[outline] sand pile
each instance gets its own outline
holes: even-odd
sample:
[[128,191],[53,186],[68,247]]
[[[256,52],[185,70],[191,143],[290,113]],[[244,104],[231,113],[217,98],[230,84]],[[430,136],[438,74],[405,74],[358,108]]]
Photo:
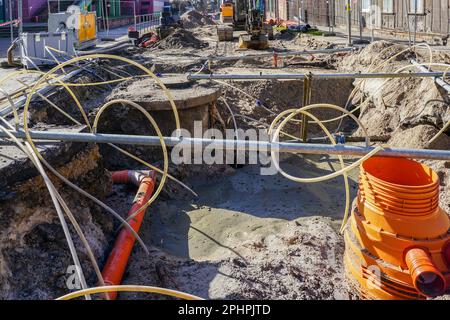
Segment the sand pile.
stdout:
[[[122,284],[154,285],[179,290],[212,299],[344,299],[353,298],[347,287],[342,261],[344,245],[342,236],[338,232],[344,206],[342,180],[338,179],[322,184],[299,185],[279,175],[262,176],[259,165],[251,165],[238,169],[220,165],[186,165],[182,166],[171,166],[170,173],[190,186],[200,195],[195,198],[173,182],[168,182],[161,197],[151,206],[139,233],[151,252],[148,256],[139,245],[135,247]],[[292,156],[282,160],[282,166],[289,172],[308,177],[319,175],[339,167],[339,160],[332,159],[313,163],[315,156],[305,160]],[[114,185],[114,195],[106,202],[120,212],[127,212],[136,194],[128,186]],[[120,293],[120,299],[167,299],[166,297],[133,293]],[[355,174],[350,173],[351,190],[354,197],[357,184]]]
[[[434,79],[426,78],[405,78],[401,79],[380,79],[360,80],[354,81],[359,90],[353,101],[356,105],[369,96],[373,97],[361,107],[360,119],[368,131],[369,135],[373,136],[394,138],[396,134],[420,125],[433,127],[438,130],[450,120],[449,99],[448,94],[434,83]],[[410,61],[415,55],[407,52],[403,53],[387,64],[383,64],[391,57],[405,50],[406,46],[393,44],[385,41],[373,43],[357,54],[350,55],[343,60],[343,69],[347,71],[357,71],[368,72],[370,67],[372,72],[395,72],[401,67],[410,65]],[[417,142],[417,148],[429,147],[421,135],[407,140]],[[423,56],[419,56],[420,61],[428,61],[428,53],[423,51]],[[435,57],[435,62],[441,62],[442,57]],[[363,130],[358,130],[356,134],[361,135]],[[445,142],[438,142],[442,147]],[[410,71],[418,71],[411,67]],[[425,131],[430,133],[430,128]],[[419,129],[413,132],[419,133]]]
[[[225,255],[221,258],[209,260],[179,259],[157,250],[151,253],[152,259],[144,258],[141,254],[133,256],[133,264],[125,283],[155,284],[195,294],[208,299],[348,299],[352,297],[347,290],[342,264],[343,247],[341,238],[329,225],[326,218],[314,217],[293,222],[275,223],[275,227],[266,227],[250,234],[252,238],[231,249],[231,255]],[[133,299],[142,298],[142,294],[121,294],[121,298]]]
[[[352,72],[357,71],[363,71],[367,72],[369,67],[373,64],[373,67],[380,65],[388,59],[398,53],[399,53],[407,48],[406,46],[396,44],[386,41],[377,41],[372,43],[359,52],[354,54],[349,55],[344,58],[342,62],[341,69],[344,71]],[[406,62],[410,59],[415,58],[415,55],[410,52],[405,52],[394,59],[394,60],[386,67],[392,71],[392,66],[401,61]]]
[[158,43],[157,48],[162,49],[176,49],[191,48],[200,49],[208,47],[209,45],[208,43],[198,39],[189,31],[182,28],[177,29],[170,35]]
[[336,47],[336,45],[328,41],[319,39],[319,38],[306,34],[299,34],[295,39],[295,43],[296,45],[300,45],[308,47],[310,49],[316,50],[323,49],[332,49]]
[[213,20],[209,17],[203,15],[199,12],[195,10],[192,10],[185,13],[181,16],[181,20],[184,28],[188,28],[187,29],[199,27],[207,25],[213,25],[215,24]]

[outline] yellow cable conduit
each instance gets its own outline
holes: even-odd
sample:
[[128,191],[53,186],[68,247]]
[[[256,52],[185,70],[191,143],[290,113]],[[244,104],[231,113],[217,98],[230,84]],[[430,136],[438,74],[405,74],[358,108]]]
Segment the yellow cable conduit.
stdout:
[[83,290],[76,291],[60,297],[55,300],[69,300],[77,298],[87,294],[92,294],[112,292],[134,292],[155,293],[174,297],[186,300],[205,300],[202,298],[197,296],[174,290],[151,286],[131,285],[116,285],[112,286],[103,286],[95,287]]

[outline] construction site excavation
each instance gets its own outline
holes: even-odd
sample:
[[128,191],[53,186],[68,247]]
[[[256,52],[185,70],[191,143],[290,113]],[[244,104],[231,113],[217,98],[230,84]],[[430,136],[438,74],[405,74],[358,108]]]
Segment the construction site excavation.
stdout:
[[300,14],[293,19],[269,15],[269,1],[227,1],[220,2],[161,1],[161,9],[139,15],[142,1],[119,5],[122,15],[111,16],[114,8],[97,1],[49,2],[44,31],[25,30],[27,18],[19,15],[13,39],[0,38],[6,44],[0,70],[0,300],[192,300],[450,300],[450,46],[430,42],[425,33],[414,34],[414,40],[394,37],[364,37],[339,33],[328,20],[326,25]]

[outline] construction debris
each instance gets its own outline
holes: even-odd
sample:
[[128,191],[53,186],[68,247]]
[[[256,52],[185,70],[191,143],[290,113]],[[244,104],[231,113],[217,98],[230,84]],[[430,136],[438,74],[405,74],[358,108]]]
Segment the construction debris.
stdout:
[[162,40],[157,44],[157,48],[162,50],[169,49],[179,49],[190,48],[199,49],[208,48],[209,44],[195,37],[193,33],[187,30],[179,28],[177,29],[171,34]]

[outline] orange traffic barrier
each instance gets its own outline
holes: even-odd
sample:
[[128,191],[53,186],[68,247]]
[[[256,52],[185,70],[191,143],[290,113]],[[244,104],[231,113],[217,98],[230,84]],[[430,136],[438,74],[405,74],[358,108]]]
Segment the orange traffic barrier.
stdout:
[[358,195],[354,203],[351,217],[344,231],[345,250],[344,263],[349,281],[363,299],[422,299],[441,295],[450,288],[450,219],[447,213],[439,207],[439,177],[432,169],[420,163],[406,159],[372,157],[361,164]]
[[[118,285],[120,284],[136,239],[132,233],[127,228],[122,228],[117,237],[112,250],[103,269],[102,274],[106,285]],[[138,185],[139,188],[131,208],[128,213],[129,217],[148,202],[153,192],[157,174],[153,171],[141,172],[137,171],[125,170],[112,173],[113,183],[124,184],[128,183]],[[145,209],[128,222],[135,232],[139,232],[145,213]],[[110,300],[114,300],[117,296],[117,292],[105,293],[105,297]]]

